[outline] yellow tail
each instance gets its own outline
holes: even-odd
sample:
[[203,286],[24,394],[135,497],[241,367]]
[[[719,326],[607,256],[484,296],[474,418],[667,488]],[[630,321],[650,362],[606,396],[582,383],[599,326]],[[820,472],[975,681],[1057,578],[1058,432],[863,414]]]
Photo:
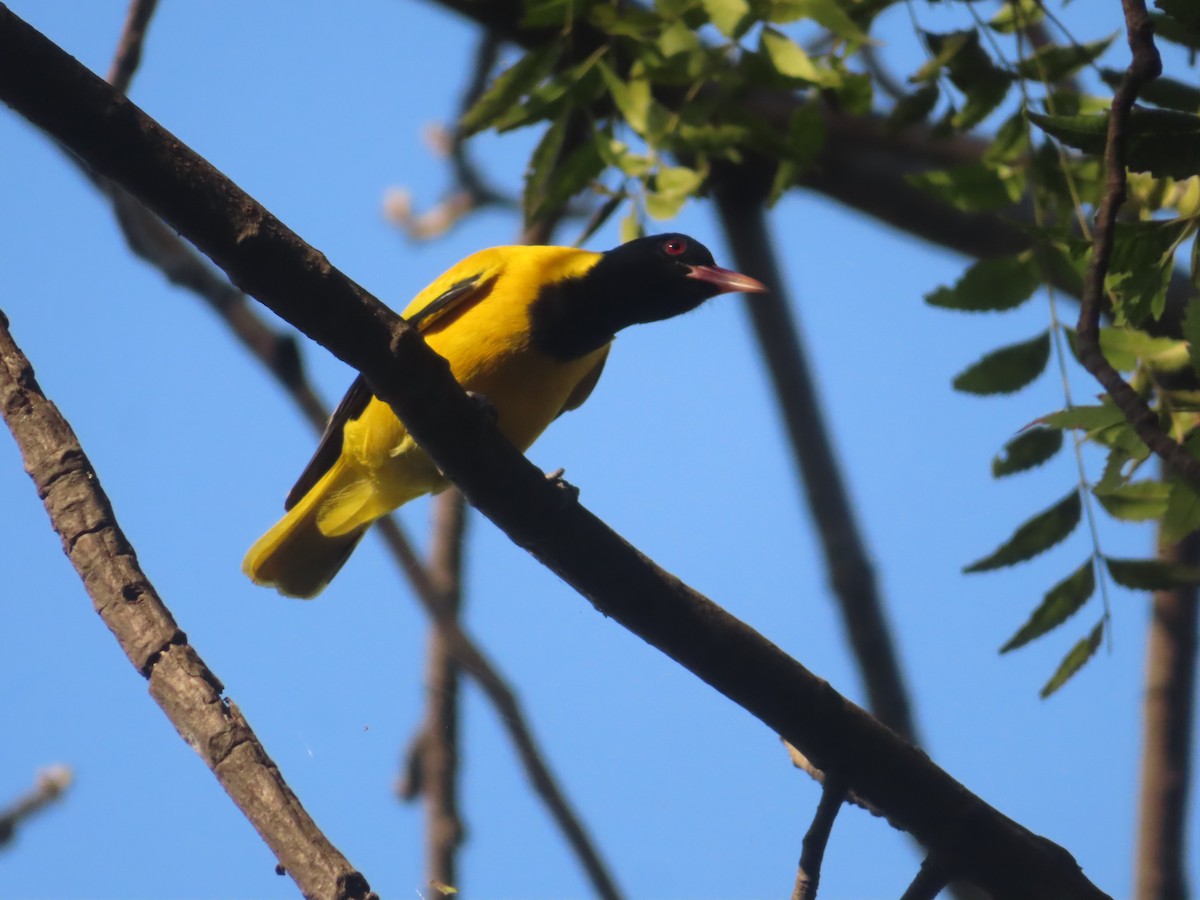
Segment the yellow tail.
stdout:
[[[257,584],[274,587],[284,595],[308,599],[316,596],[339,571],[365,533],[373,518],[331,536],[319,526],[326,500],[339,493],[346,475],[344,462],[340,459],[287,514],[252,546],[243,561],[243,572]],[[369,485],[358,482],[363,487],[369,489]]]

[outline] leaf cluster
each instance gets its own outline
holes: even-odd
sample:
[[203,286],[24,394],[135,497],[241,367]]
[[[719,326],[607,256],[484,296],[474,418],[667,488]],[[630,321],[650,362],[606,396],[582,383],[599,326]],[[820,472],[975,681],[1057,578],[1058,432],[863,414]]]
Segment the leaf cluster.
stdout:
[[[1116,35],[1092,42],[1032,43],[1020,37],[1032,27],[1045,25],[1043,4],[1029,0],[1011,0],[989,21],[963,31],[925,35],[930,57],[909,80],[922,86],[897,104],[892,115],[898,126],[937,114],[940,94],[945,105],[934,125],[949,132],[971,127],[1011,103],[981,163],[913,176],[914,183],[963,210],[1002,211],[1021,200],[1033,203],[1037,228],[1027,229],[1031,247],[1014,255],[976,261],[954,284],[938,288],[925,297],[932,306],[972,313],[1009,311],[1026,303],[1043,288],[1078,293],[1091,252],[1087,210],[1100,201],[1110,99],[1086,94],[1080,84],[1088,77],[1114,90],[1123,73],[1097,65]],[[1163,315],[1177,256],[1190,247],[1190,276],[1200,286],[1197,234],[1200,219],[1200,89],[1164,78],[1145,90],[1130,119],[1125,147],[1131,172],[1125,218],[1118,224],[1104,288],[1112,324],[1101,332],[1101,351],[1155,409],[1163,426],[1193,452],[1200,451],[1200,335],[1200,300],[1193,300],[1185,318],[1183,340],[1150,335]],[[1178,478],[1141,475],[1149,451],[1107,395],[1091,406],[1072,406],[1068,395],[1066,408],[1041,418],[1007,443],[991,464],[994,477],[1005,478],[1044,464],[1062,450],[1064,430],[1102,448],[1107,458],[1101,478],[1091,483],[1081,470],[1074,488],[1023,523],[994,551],[966,567],[967,572],[988,571],[1026,561],[1065,540],[1082,523],[1092,501],[1108,515],[1121,521],[1161,523],[1164,540],[1176,540],[1200,527],[1200,497]],[[1085,561],[1045,593],[1026,621],[1000,648],[1007,653],[1057,628],[1083,608],[1106,578],[1129,589],[1153,590],[1200,583],[1200,570],[1153,560],[1119,560],[1102,554],[1092,529],[1092,549]],[[1054,352],[1074,352],[1074,334],[1051,315],[1048,327],[1027,340],[991,350],[953,378],[955,389],[979,395],[1009,394],[1026,388],[1046,369]],[[1052,694],[1085,664],[1102,641],[1110,620],[1106,598],[1101,615],[1069,650],[1041,692]],[[1200,20],[1190,4],[1159,0],[1160,36],[1194,47],[1200,37]],[[1016,36],[1018,58],[1011,62],[1000,54],[1002,35]]]

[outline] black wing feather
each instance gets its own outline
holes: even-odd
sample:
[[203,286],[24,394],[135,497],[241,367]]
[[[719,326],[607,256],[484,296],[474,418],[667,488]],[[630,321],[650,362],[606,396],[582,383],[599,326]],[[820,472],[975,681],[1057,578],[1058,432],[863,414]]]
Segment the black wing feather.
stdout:
[[[328,420],[315,452],[285,499],[285,510],[291,510],[331,468],[341,454],[343,439],[343,430],[346,423],[360,416],[374,396],[364,376],[359,374]],[[429,327],[434,321],[473,293],[480,283],[480,276],[476,275],[456,283],[407,320],[410,325],[422,331]]]

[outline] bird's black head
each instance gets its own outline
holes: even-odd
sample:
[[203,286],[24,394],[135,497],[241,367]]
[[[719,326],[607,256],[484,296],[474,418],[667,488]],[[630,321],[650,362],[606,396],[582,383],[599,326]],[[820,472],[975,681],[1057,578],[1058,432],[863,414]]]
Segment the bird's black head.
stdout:
[[662,320],[694,309],[708,299],[724,292],[762,292],[767,288],[755,279],[716,266],[711,252],[701,243],[683,234],[670,233],[636,239],[604,253],[594,267],[580,277],[545,287],[531,308],[533,339],[539,348],[559,358],[575,358],[603,346],[621,329],[633,324]]

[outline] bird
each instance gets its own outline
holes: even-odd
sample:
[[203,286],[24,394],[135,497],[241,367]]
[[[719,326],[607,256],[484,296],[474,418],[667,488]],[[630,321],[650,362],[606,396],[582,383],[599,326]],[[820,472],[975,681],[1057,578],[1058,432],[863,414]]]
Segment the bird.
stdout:
[[[669,233],[635,239],[602,253],[561,246],[504,246],[481,250],[456,263],[417,295],[401,315],[449,365],[456,380],[495,414],[497,427],[507,440],[524,452],[554,419],[582,405],[596,387],[616,333],[629,326],[666,319],[693,310],[714,296],[729,292],[755,293],[767,290],[757,279],[717,266],[709,249],[685,234]],[[364,376],[359,375],[331,416],[315,452],[284,501],[285,515],[249,549],[242,571],[256,584],[274,587],[282,595],[310,599],[327,587],[374,521],[416,497],[440,491],[449,485],[432,460],[420,449],[388,405],[374,396]]]

